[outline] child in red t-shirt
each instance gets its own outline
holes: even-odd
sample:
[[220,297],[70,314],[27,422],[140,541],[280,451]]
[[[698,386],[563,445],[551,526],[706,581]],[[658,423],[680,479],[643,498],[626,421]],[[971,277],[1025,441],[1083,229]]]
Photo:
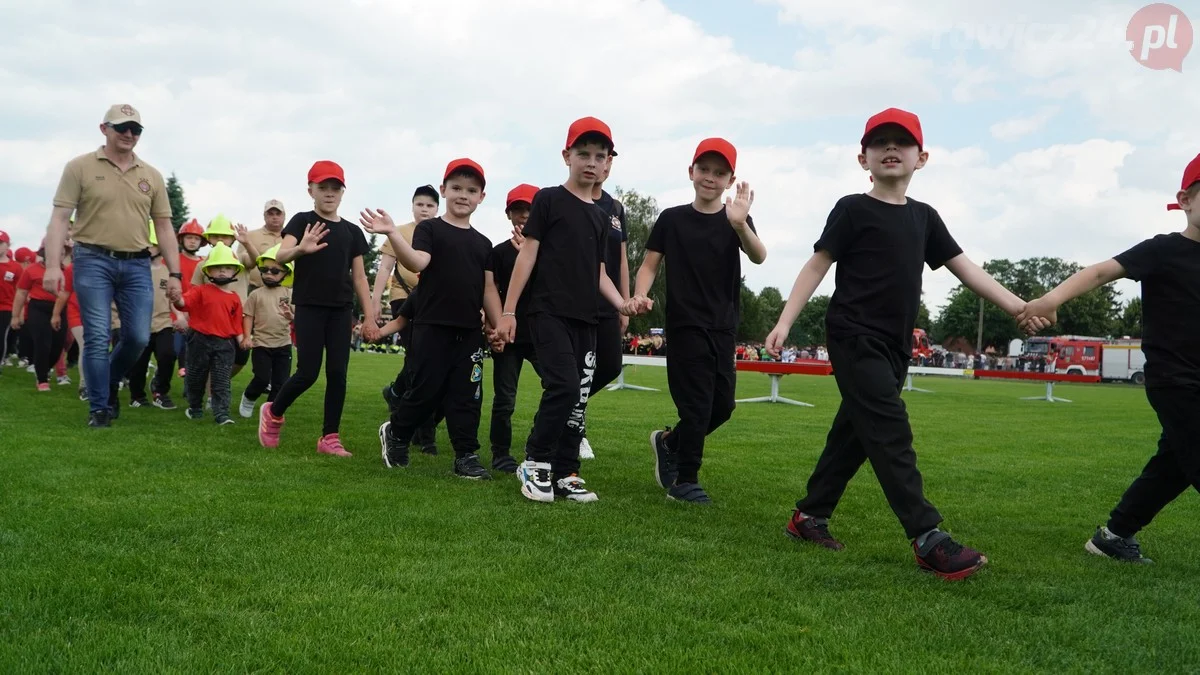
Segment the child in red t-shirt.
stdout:
[[201,269],[210,283],[194,285],[186,291],[180,301],[175,303],[176,308],[187,312],[191,331],[188,341],[185,387],[188,404],[186,415],[189,419],[202,419],[206,382],[211,378],[212,410],[216,423],[222,425],[235,423],[229,414],[232,370],[237,346],[243,336],[242,320],[243,308],[239,295],[230,286],[244,268],[227,245],[220,243],[215,245]]
[[10,236],[0,229],[0,367],[6,364],[10,354],[15,354],[16,348],[16,332],[9,329],[12,313],[12,306],[16,291],[16,285],[23,271],[22,266],[16,261],[10,248]]
[[43,262],[39,261],[25,268],[18,281],[9,325],[14,331],[25,325],[25,334],[32,344],[34,365],[38,391],[50,391],[49,372],[62,350],[66,332],[65,326],[55,320],[54,309],[58,295],[65,295],[60,283],[58,294],[50,293],[43,288],[43,279],[46,269]]

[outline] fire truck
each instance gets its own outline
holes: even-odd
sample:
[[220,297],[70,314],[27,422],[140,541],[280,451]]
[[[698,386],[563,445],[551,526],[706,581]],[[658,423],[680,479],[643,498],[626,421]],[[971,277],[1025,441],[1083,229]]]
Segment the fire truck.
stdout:
[[1064,374],[1099,375],[1103,380],[1132,382],[1136,384],[1143,384],[1145,380],[1144,372],[1145,356],[1141,349],[1141,341],[1134,339],[1115,339],[1070,335],[1049,337],[1032,337],[1025,341],[1020,359],[1022,369]]
[[927,335],[925,330],[918,328],[913,328],[912,353],[912,362],[919,365],[923,359],[927,362],[931,357],[933,352],[931,343]]

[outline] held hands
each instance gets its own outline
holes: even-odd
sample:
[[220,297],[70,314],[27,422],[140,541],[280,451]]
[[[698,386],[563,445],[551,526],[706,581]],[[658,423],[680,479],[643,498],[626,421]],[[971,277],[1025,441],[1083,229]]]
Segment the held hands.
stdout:
[[619,310],[622,315],[628,317],[648,313],[653,307],[654,301],[643,295],[633,296],[626,301],[623,307]]
[[173,327],[176,332],[186,332],[188,329],[188,323],[186,318],[180,317],[174,321]]
[[384,209],[366,209],[360,212],[360,224],[370,233],[375,234],[388,235],[396,230],[395,224],[391,216]]
[[746,227],[749,210],[754,200],[754,193],[747,182],[744,181],[737,183],[735,197],[726,197],[725,204],[727,218],[735,229],[741,229]]
[[253,341],[252,337],[248,336],[243,336],[240,341],[240,346],[243,351],[253,349]]
[[516,327],[516,318],[510,315],[506,315],[501,317],[496,327],[495,332],[499,338],[503,339],[504,343],[511,343],[515,341]]
[[507,342],[498,330],[488,329],[486,332],[487,340],[492,351],[497,352],[502,352]]
[[773,358],[779,358],[786,339],[790,331],[790,327],[776,325],[767,338],[765,345],[767,351]]
[[168,299],[173,303],[176,303],[182,300],[182,281],[173,277],[169,277],[167,283],[167,287],[166,291]]
[[1044,296],[1027,303],[1022,310],[1014,317],[1018,323],[1020,329],[1028,335],[1032,335],[1057,323],[1057,307]]
[[305,230],[302,238],[296,247],[305,255],[314,253],[325,248],[329,244],[321,241],[329,234],[328,230],[324,224],[320,222],[314,222],[305,226]]
[[380,334],[380,330],[378,326],[374,325],[374,321],[370,323],[364,323],[361,333],[363,339],[369,343],[373,343],[379,340]]

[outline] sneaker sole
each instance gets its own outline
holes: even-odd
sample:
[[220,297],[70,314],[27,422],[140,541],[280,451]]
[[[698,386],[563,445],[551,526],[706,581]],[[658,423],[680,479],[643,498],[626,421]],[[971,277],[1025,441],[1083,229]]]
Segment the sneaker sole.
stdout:
[[832,551],[841,551],[845,549],[844,544],[839,548],[835,548],[811,539],[806,538],[799,534],[794,532],[789,526],[785,526],[784,533],[793,540],[804,543],[820,547]]
[[587,495],[573,495],[562,497],[567,501],[579,503],[591,503],[599,501],[599,497],[594,493]]
[[491,480],[491,476],[486,474],[479,476],[471,476],[455,472],[455,476],[462,479],[478,481]]
[[987,562],[986,556],[981,556],[979,563],[973,566],[957,572],[950,573],[946,573],[938,571],[929,566],[918,558],[917,563],[920,569],[935,575],[940,578],[949,581],[956,581],[963,580],[971,576],[980,570]]
[[390,421],[385,421],[378,429],[378,435],[381,445],[381,458],[385,468],[404,468],[398,464],[393,465],[389,460],[387,449],[387,432],[390,425]]
[[554,500],[553,493],[547,494],[539,492],[535,493],[531,492],[523,483],[521,490],[522,495],[532,501],[540,503],[552,503]]
[[1087,552],[1094,555],[1107,558],[1119,562],[1133,564],[1152,564],[1151,560],[1143,556],[1141,559],[1136,559],[1126,560],[1108,554],[1094,544],[1094,540],[1090,539],[1085,543],[1084,547]]

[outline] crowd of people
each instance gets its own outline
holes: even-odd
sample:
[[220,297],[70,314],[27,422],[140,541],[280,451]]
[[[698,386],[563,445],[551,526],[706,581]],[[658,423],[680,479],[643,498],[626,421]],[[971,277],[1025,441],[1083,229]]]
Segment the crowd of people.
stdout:
[[[378,428],[382,465],[391,470],[409,466],[410,446],[435,455],[434,428],[444,421],[453,451],[453,474],[474,481],[492,478],[478,456],[485,356],[491,357],[490,471],[516,475],[521,495],[535,502],[596,502],[600,498],[581,476],[581,460],[594,456],[586,423],[589,400],[620,374],[622,352],[664,354],[676,420],[649,433],[655,481],[668,498],[698,505],[713,501],[700,482],[706,439],[733,416],[736,359],[830,360],[842,399],[822,453],[784,530],[798,540],[841,551],[828,523],[850,479],[868,460],[908,538],[917,567],[948,579],[965,579],[986,564],[986,557],[941,530],[942,516],[925,496],[901,389],[910,360],[924,266],[946,267],[970,289],[1005,310],[1029,334],[1054,324],[1061,303],[1121,276],[1144,281],[1148,395],[1165,429],[1159,451],[1085,546],[1089,552],[1125,561],[1146,562],[1134,535],[1188,485],[1200,485],[1200,457],[1189,444],[1200,390],[1200,369],[1187,342],[1200,315],[1196,247],[1200,241],[1200,155],[1188,167],[1174,206],[1188,214],[1183,234],[1161,235],[1078,273],[1044,297],[1026,303],[965,256],[934,208],[905,196],[910,181],[928,158],[918,117],[893,107],[868,119],[857,160],[872,179],[872,189],[837,201],[765,344],[737,344],[742,257],[761,265],[768,255],[751,215],[754,191],[735,179],[738,151],[724,138],[701,140],[688,164],[694,200],[662,211],[651,230],[641,268],[629,271],[624,208],[603,189],[617,155],[611,129],[598,118],[584,117],[570,124],[561,154],[567,175],[557,187],[514,186],[504,204],[512,235],[495,246],[471,224],[486,187],[484,167],[465,157],[448,162],[439,186],[419,186],[411,199],[412,221],[401,225],[383,208],[363,209],[356,223],[339,213],[348,184],[342,166],[324,159],[311,165],[306,181],[313,208],[290,216],[278,200],[265,202],[263,226],[252,231],[221,216],[174,229],[162,175],[133,152],[144,126],[136,108],[112,105],[100,126],[106,143],[65,165],[46,234],[38,249],[10,252],[8,235],[0,235],[0,311],[18,340],[43,392],[70,339],[82,343],[81,370],[92,428],[109,428],[119,416],[121,382],[127,379],[132,405],[170,409],[176,360],[182,365],[187,418],[234,424],[232,377],[248,363],[254,374],[236,402],[239,416],[258,416],[257,439],[265,449],[281,446],[288,415],[307,415],[295,405],[324,371],[323,428],[315,450],[329,456],[350,457],[339,437],[350,351],[395,337],[406,353],[401,370],[381,390],[388,414]],[[793,323],[836,260],[836,286],[826,317],[826,345],[784,348]],[[511,421],[524,362],[536,369],[542,391],[532,429],[514,453]],[[667,258],[665,328],[646,336],[627,335],[628,318],[652,310],[649,289]],[[374,286],[368,285],[366,232],[387,238]],[[151,358],[158,368],[147,383]]]

